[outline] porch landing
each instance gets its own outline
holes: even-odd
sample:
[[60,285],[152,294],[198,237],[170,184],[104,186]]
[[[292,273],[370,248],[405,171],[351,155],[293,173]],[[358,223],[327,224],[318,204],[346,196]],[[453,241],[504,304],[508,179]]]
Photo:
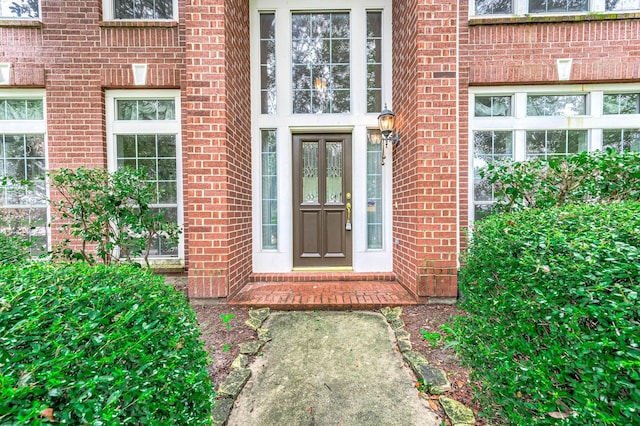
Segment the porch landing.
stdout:
[[376,309],[387,306],[416,305],[417,301],[406,289],[396,282],[394,274],[324,273],[294,273],[290,274],[254,274],[247,285],[236,295],[229,300],[228,304],[249,307],[268,307],[279,310],[359,310]]

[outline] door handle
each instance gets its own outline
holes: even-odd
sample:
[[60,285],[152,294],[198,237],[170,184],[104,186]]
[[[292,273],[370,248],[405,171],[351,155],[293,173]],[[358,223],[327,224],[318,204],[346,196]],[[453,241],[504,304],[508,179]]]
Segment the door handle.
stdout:
[[351,231],[352,227],[351,222],[351,209],[352,207],[350,202],[347,202],[346,206],[347,214],[347,218],[345,226],[345,230],[350,231]]

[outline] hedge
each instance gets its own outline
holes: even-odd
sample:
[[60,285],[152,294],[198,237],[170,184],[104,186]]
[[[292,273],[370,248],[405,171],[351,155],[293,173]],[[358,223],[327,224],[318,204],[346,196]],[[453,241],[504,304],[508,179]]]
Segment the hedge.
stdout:
[[190,425],[209,424],[214,393],[207,372],[207,355],[199,338],[200,334],[195,315],[183,295],[164,283],[162,278],[130,266],[114,267],[91,267],[84,263],[65,265],[32,262],[19,266],[8,265],[0,268],[0,424],[36,424],[54,422],[69,424],[113,425],[118,424]]
[[485,414],[497,424],[637,425],[640,407],[640,302],[640,202],[621,202],[612,204],[576,205],[550,209],[534,209],[511,214],[493,215],[477,223],[460,276],[461,306],[469,315],[457,318],[452,325],[453,343],[482,385],[477,396],[485,407]]

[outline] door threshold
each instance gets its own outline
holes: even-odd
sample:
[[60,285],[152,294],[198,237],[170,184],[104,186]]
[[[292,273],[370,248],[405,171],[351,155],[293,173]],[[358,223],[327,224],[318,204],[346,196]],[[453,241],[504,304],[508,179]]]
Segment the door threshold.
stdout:
[[353,267],[345,266],[347,267],[294,267],[291,272],[353,272]]

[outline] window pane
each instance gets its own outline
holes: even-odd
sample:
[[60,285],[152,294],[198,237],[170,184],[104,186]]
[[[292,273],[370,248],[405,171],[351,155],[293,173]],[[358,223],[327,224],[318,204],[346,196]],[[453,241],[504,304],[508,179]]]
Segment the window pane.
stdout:
[[511,104],[511,96],[475,96],[475,117],[493,117],[510,116],[512,115]]
[[544,130],[542,131],[528,131],[526,134],[526,151],[527,159],[544,158],[548,158],[552,156],[564,156],[570,154],[582,152],[588,149],[588,130]]
[[302,199],[303,203],[319,204],[318,175],[318,142],[303,142],[302,145],[303,167],[303,190]]
[[294,113],[335,113],[350,112],[350,40],[349,13],[293,13],[292,18],[292,67],[293,109]]
[[141,135],[116,135],[117,155],[116,161],[119,168],[126,167],[145,170],[148,181],[154,183],[156,187],[156,203],[176,205],[177,201],[177,178],[176,135],[139,134]]
[[[16,184],[9,183],[5,186],[0,186],[0,206],[46,205],[46,188],[44,182],[46,172],[45,163],[44,136],[23,134],[19,135],[6,135],[0,134],[0,176],[6,176],[17,180]],[[20,184],[21,181],[28,181],[32,185],[27,187]],[[0,214],[5,214],[3,209]]]
[[0,120],[44,120],[43,101],[42,99],[0,99]]
[[27,101],[23,99],[7,99],[6,102],[6,107],[5,120],[27,120]]
[[636,93],[629,94],[605,94],[603,100],[603,113],[606,115],[629,114],[636,114],[640,113],[640,94]]
[[275,46],[275,14],[271,13],[264,13],[260,15],[260,57],[261,79],[261,112],[264,114],[276,114],[276,84],[275,73],[276,69]]
[[475,15],[500,14],[512,14],[512,0],[475,0]]
[[586,115],[586,95],[529,95],[527,99],[527,116],[565,116]]
[[367,249],[383,249],[383,244],[382,189],[382,169],[383,157],[382,150],[381,135],[378,130],[368,130],[367,157]]
[[9,18],[32,19],[37,19],[40,15],[40,0],[7,0],[5,1],[0,1],[0,18]]
[[605,5],[605,9],[608,11],[637,10],[640,9],[640,0],[606,0]]
[[325,150],[326,154],[325,165],[326,163],[325,186],[326,190],[325,197],[325,203],[342,203],[342,175],[343,167],[342,142],[326,142]]
[[125,121],[132,120],[153,120],[155,121],[176,120],[175,111],[175,100],[160,100],[156,99],[142,100],[125,100],[119,99],[117,102],[117,119]]
[[640,151],[640,129],[607,129],[603,131],[603,149],[610,148],[614,149],[619,152],[628,151]]
[[382,88],[382,12],[367,12],[367,45],[366,49],[367,61],[367,112],[378,112],[382,110],[381,92]]
[[173,0],[113,0],[114,8],[114,19],[142,19],[146,20],[157,19],[173,19]]
[[589,11],[589,4],[588,0],[529,0],[529,12],[532,13],[567,12],[572,12]]
[[262,144],[262,226],[262,249],[277,249],[277,235],[278,227],[277,204],[277,161],[276,134],[276,130],[264,130],[261,132]]
[[474,182],[474,202],[492,202],[494,199],[494,188],[486,179],[482,179],[480,175],[480,170],[490,164],[502,160],[511,160],[513,157],[513,135],[511,131],[479,131],[474,133],[473,158]]

